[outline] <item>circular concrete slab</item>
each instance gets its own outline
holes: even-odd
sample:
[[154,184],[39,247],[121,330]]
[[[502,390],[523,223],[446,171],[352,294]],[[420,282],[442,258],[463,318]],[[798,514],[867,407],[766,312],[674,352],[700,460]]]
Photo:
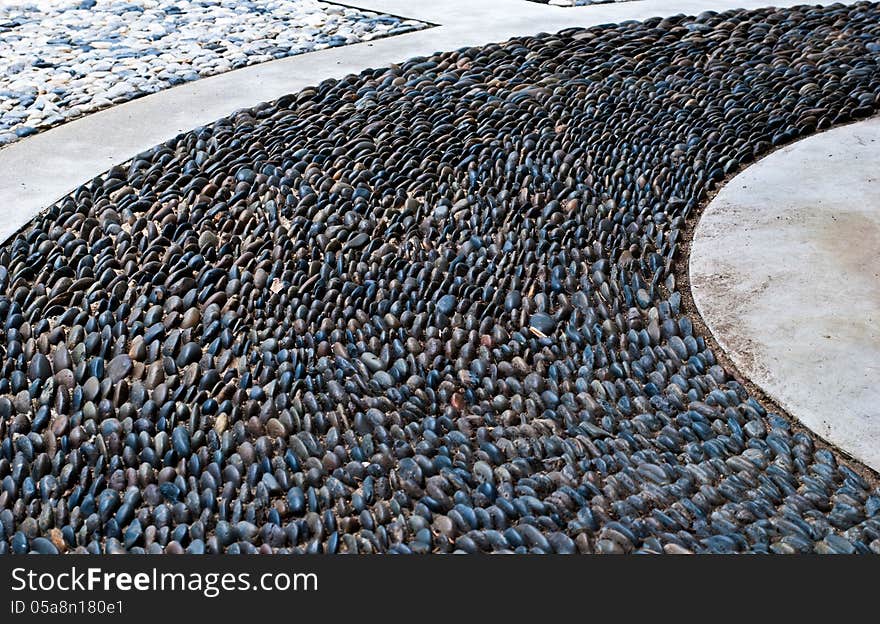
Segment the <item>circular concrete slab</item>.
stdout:
[[730,181],[704,211],[692,241],[689,271],[694,301],[709,329],[740,371],[807,427],[876,470],[880,470],[880,117],[815,135],[768,156]]

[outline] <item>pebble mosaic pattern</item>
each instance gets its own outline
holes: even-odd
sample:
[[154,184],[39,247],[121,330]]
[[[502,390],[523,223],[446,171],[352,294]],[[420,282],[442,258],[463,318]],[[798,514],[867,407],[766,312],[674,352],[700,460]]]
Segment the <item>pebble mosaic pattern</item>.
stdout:
[[545,35],[437,55],[315,86],[179,136],[75,190],[0,249],[0,439],[0,552],[496,552],[575,553],[880,552],[880,489],[814,437],[766,410],[723,369],[684,313],[672,270],[686,220],[723,177],[782,143],[872,113],[880,103],[880,7],[862,5],[715,13]]
[[0,4],[0,146],[87,113],[186,82],[246,66],[316,50],[374,39],[427,27],[424,23],[308,0],[43,0],[35,3]]

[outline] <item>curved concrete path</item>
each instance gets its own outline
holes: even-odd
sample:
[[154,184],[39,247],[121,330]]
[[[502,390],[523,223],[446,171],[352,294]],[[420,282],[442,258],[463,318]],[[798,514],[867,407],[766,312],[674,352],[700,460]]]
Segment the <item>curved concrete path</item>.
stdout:
[[519,0],[435,0],[426,3],[409,0],[347,0],[341,4],[429,22],[440,26],[412,33],[300,55],[253,66],[189,83],[80,118],[0,149],[0,243],[28,223],[38,213],[82,183],[141,152],[180,133],[211,122],[234,111],[296,91],[327,78],[338,78],[371,67],[378,67],[443,50],[450,50],[578,26],[582,27],[680,14],[696,15],[704,11],[805,4],[803,0],[649,0],[578,7],[558,7]]
[[811,430],[873,468],[880,471],[880,118],[874,118],[807,138],[766,157],[731,180],[703,212],[692,241],[689,272],[693,299],[710,331],[741,372]]

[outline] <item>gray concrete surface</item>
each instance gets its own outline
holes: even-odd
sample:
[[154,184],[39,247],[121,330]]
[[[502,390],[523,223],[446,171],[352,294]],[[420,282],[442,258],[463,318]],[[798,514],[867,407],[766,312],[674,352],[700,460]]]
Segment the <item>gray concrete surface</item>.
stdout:
[[689,270],[693,298],[710,331],[741,372],[801,422],[833,444],[880,471],[880,167],[880,117],[812,136],[766,157],[731,180],[708,206],[697,225],[692,243]]
[[[184,131],[215,120],[241,108],[268,101],[331,77],[340,77],[370,67],[378,67],[443,50],[506,40],[510,37],[557,31],[564,28],[643,19],[658,15],[697,14],[703,11],[763,7],[769,0],[648,0],[573,8],[556,7],[519,0],[433,0],[425,3],[408,0],[349,0],[341,4],[428,21],[440,26],[414,33],[296,56],[249,67],[190,83],[89,115],[0,149],[0,241],[6,240],[39,212],[83,182],[149,148]],[[801,5],[804,0],[781,0],[775,6]]]

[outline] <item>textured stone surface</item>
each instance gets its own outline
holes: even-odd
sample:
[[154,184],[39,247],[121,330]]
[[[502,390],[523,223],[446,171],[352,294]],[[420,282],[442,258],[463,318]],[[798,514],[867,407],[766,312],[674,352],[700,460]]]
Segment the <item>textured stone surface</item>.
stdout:
[[[6,348],[0,378],[0,549],[21,552],[44,547],[36,538],[58,527],[67,551],[198,552],[880,552],[880,491],[857,467],[761,405],[721,367],[683,310],[672,270],[686,220],[726,174],[783,143],[875,111],[880,101],[877,5],[680,16],[611,28],[578,29],[446,53],[323,83],[174,138],[73,191],[0,249],[0,304]],[[106,364],[125,352],[133,361],[128,377],[113,385]]]
[[334,46],[360,42],[426,27],[423,23],[310,0],[246,0],[204,1],[134,0],[128,3],[116,0],[44,0],[36,3],[18,2],[0,4],[0,146],[87,113],[183,83],[249,65]]

